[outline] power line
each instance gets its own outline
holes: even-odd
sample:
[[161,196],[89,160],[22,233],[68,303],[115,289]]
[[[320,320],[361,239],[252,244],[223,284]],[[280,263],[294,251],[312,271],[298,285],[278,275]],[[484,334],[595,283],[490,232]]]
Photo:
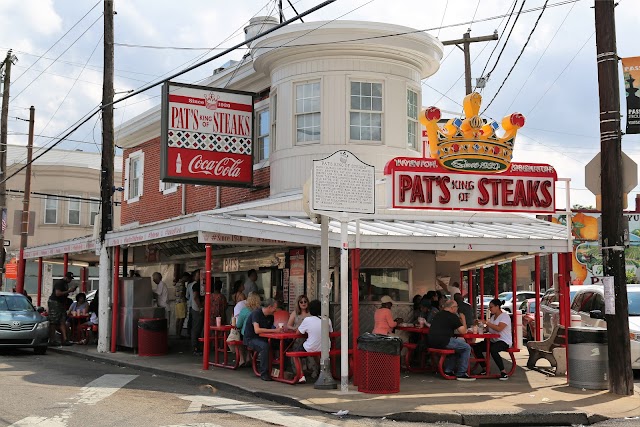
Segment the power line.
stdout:
[[[86,198],[78,196],[62,195],[50,193],[38,192],[33,191],[29,194],[37,196],[45,196],[39,198],[53,198],[62,199],[73,200],[90,203],[98,203],[100,202],[99,198]],[[12,193],[24,194],[24,190],[19,190],[7,189],[6,192],[8,196]]]
[[12,85],[14,84],[23,76],[36,64],[58,43],[65,37],[81,22],[88,16],[90,12],[98,6],[102,2],[99,1],[87,12],[70,28],[57,40],[41,55],[22,73],[10,84]]
[[497,91],[493,97],[484,109],[485,112],[497,97],[507,80],[510,76],[516,65],[523,54],[539,22],[543,15],[549,0],[545,0],[545,5],[544,3],[543,8],[540,13],[521,50],[519,54],[516,58],[513,64]]
[[[492,57],[500,43],[505,32],[509,25],[509,23],[514,12],[517,4],[517,0],[514,0],[512,5],[511,12],[509,13],[507,21],[498,39],[498,42],[494,46],[485,65],[481,74],[479,75],[484,76]],[[501,22],[498,27],[504,22],[504,17]]]

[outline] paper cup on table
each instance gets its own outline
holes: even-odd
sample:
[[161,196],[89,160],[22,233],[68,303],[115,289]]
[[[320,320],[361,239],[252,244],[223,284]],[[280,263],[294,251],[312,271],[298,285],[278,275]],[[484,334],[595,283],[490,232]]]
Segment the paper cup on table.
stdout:
[[418,319],[419,327],[421,328],[425,327],[426,321],[424,318],[420,317]]
[[283,329],[285,324],[283,323],[278,323],[278,327],[281,329]]
[[216,317],[216,326],[219,327],[221,326],[221,319],[222,321],[221,317]]

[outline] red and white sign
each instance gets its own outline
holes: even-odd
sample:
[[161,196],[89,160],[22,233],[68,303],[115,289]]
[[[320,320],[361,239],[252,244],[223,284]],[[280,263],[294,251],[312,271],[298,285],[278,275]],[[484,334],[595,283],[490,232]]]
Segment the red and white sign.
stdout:
[[555,182],[557,178],[555,169],[551,165],[539,164],[511,163],[509,170],[499,174],[454,173],[439,166],[437,160],[429,158],[402,158],[393,158],[386,164],[384,173],[387,177],[387,188],[388,206],[392,208],[407,209],[459,210],[478,211],[491,211],[541,213],[555,213]]
[[162,138],[161,179],[166,182],[182,182],[204,185],[251,186],[253,173],[253,93],[231,91],[199,86],[165,83],[162,94]]

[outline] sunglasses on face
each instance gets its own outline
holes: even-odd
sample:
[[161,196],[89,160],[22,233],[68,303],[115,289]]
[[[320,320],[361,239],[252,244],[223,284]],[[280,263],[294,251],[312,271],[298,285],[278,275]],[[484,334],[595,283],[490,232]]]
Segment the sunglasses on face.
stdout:
[[301,300],[300,303],[301,304],[306,304],[309,302],[305,300]]

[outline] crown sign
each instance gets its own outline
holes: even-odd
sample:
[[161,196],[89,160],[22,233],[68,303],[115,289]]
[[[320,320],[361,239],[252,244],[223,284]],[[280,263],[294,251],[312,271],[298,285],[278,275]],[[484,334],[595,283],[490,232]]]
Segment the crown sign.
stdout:
[[442,167],[455,171],[500,173],[508,169],[511,163],[516,134],[518,129],[524,126],[525,118],[521,113],[514,113],[503,118],[502,125],[505,132],[503,136],[499,137],[496,132],[500,126],[494,121],[488,122],[481,118],[479,114],[482,98],[480,94],[474,92],[464,98],[463,106],[465,115],[464,119],[459,118],[451,119],[441,128],[438,124],[438,120],[442,117],[439,109],[435,107],[430,107],[421,112],[420,121],[426,128],[427,132],[431,157],[437,159]]
[[206,108],[207,108],[211,110],[216,110],[218,106],[219,95],[218,95],[211,92],[204,95],[205,103]]

